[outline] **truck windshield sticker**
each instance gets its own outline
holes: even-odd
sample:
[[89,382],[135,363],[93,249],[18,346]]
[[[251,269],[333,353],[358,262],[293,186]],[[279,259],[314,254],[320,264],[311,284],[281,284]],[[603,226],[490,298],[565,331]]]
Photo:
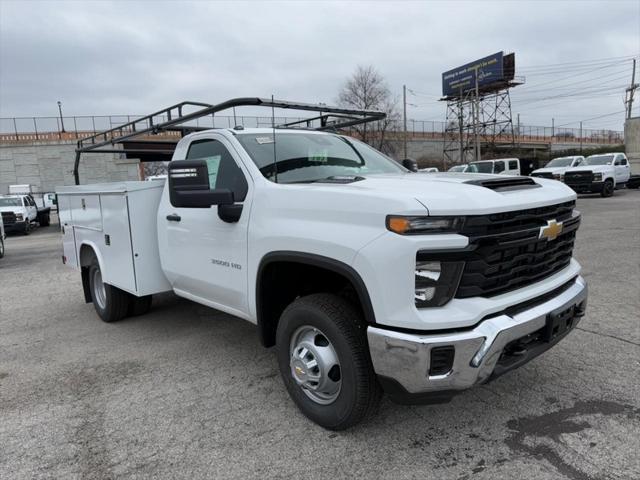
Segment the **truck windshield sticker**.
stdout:
[[308,149],[308,158],[310,162],[319,163],[327,163],[328,161],[329,153],[328,149]]
[[269,144],[273,143],[273,138],[271,137],[256,137],[256,142],[259,144]]
[[208,157],[204,160],[206,160],[208,172],[209,181],[209,185],[212,190],[216,188],[216,184],[218,172],[221,158],[220,154],[215,156]]

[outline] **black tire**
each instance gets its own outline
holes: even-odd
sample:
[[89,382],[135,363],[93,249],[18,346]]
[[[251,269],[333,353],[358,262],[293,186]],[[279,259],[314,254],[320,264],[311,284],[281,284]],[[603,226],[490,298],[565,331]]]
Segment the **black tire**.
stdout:
[[101,283],[104,287],[104,299],[102,299],[102,294],[96,293],[99,286],[96,282],[96,271],[101,276],[100,267],[96,259],[94,258],[89,268],[89,280],[91,297],[96,311],[102,320],[106,322],[113,322],[124,318],[128,312],[130,301],[130,294],[106,283]]
[[601,195],[603,197],[609,197],[613,195],[614,193],[614,185],[613,180],[609,179],[606,179],[603,185]]
[[25,225],[23,232],[24,235],[29,235],[31,231],[31,224],[28,222],[26,222]]
[[5,249],[4,245],[4,241],[1,237],[0,239],[0,258],[3,258],[4,256]]
[[152,302],[152,296],[150,295],[145,296],[141,297],[137,297],[133,295],[130,295],[130,301],[127,316],[138,316],[147,313],[150,309]]
[[[344,298],[331,294],[313,294],[296,300],[285,309],[279,321],[276,337],[277,354],[280,372],[289,394],[305,416],[326,429],[335,430],[344,430],[358,423],[375,412],[381,397],[382,391],[371,364],[366,337],[366,325],[357,310]],[[330,404],[321,404],[310,398],[294,379],[290,363],[293,338],[296,332],[305,327],[317,328],[330,343],[339,360],[339,371],[341,386],[336,398]]]

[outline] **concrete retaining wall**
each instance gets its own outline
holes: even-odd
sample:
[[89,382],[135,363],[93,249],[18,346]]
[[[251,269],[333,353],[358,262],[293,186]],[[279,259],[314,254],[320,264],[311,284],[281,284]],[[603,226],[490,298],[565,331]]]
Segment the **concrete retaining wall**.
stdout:
[[[0,145],[0,194],[8,193],[9,185],[18,184],[31,184],[36,192],[54,192],[57,185],[74,185],[73,169],[75,157],[75,142],[43,142],[43,143]],[[80,165],[80,178],[82,184],[130,180],[139,180],[139,160],[120,158],[120,154],[83,154]]]

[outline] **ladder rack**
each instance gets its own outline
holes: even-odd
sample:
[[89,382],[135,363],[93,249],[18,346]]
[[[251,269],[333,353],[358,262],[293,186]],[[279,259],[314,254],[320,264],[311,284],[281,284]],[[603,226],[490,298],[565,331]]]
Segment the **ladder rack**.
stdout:
[[[178,131],[183,137],[186,132],[201,130],[203,128],[180,125],[209,115],[213,116],[218,112],[240,106],[254,106],[320,112],[318,116],[277,126],[273,128],[291,128],[305,123],[307,128],[317,130],[333,130],[384,119],[387,114],[378,111],[360,110],[329,106],[322,104],[311,104],[253,97],[245,97],[232,99],[215,105],[198,102],[185,101],[96,134],[80,139],[77,144],[74,168],[75,185],[80,185],[79,166],[82,153],[148,153],[148,150],[103,148],[108,145],[112,147],[129,139],[145,135],[154,135],[166,131]],[[312,127],[313,121],[320,121],[320,126]]]

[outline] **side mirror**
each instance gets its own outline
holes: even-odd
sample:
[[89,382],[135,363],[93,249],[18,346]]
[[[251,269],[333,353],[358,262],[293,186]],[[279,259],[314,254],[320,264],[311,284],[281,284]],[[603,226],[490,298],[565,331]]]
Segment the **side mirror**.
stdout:
[[208,167],[205,160],[176,160],[169,163],[168,172],[168,181],[170,198],[170,202],[174,207],[191,208],[208,208],[214,205],[232,205],[234,202],[234,196],[232,191],[228,189],[216,189],[212,190],[210,187]]
[[402,160],[402,165],[409,170],[413,172],[417,172],[418,171],[417,162],[414,160],[410,158],[406,158]]

